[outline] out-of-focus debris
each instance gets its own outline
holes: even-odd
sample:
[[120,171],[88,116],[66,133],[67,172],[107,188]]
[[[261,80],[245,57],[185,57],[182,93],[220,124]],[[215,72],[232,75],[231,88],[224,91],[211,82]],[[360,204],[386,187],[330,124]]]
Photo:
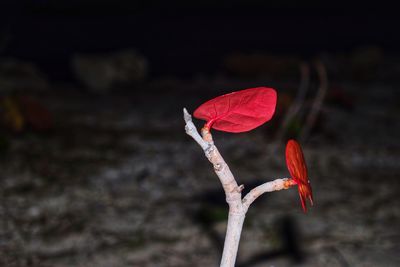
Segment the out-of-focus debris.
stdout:
[[37,91],[47,89],[49,85],[45,74],[40,71],[34,64],[14,59],[0,59],[0,92],[12,92],[24,90],[25,91],[28,89],[32,91]]
[[295,98],[291,94],[285,93],[281,93],[278,99],[278,109],[277,109],[274,128],[278,129],[275,135],[275,141],[280,142],[288,138],[298,138],[303,139],[303,143],[310,134],[323,130],[324,115],[323,112],[323,105],[327,92],[327,76],[325,67],[321,60],[312,65],[314,66],[320,82],[318,89],[314,97],[307,94],[311,86],[311,72],[310,65],[306,63],[300,64],[300,77],[301,75],[300,85]]
[[10,142],[8,137],[2,134],[0,134],[0,157],[5,153],[3,152],[7,152],[8,151],[10,146]]
[[384,57],[383,49],[375,46],[364,46],[358,48],[351,52],[346,53],[332,54],[324,53],[319,56],[323,62],[331,78],[337,81],[341,80],[363,81],[362,82],[375,80],[396,78],[400,72],[395,70],[395,66],[388,64],[391,61]]
[[33,97],[24,95],[22,96],[5,96],[0,99],[0,106],[1,122],[3,126],[13,132],[17,133],[21,132],[25,130],[29,127],[36,131],[44,131],[49,130],[52,126],[52,118],[51,114],[46,107]]
[[148,62],[145,57],[132,50],[127,50],[118,52],[106,54],[86,55],[75,55],[72,59],[72,67],[77,79],[81,81],[91,92],[102,93],[109,91],[113,85],[126,85],[142,81],[146,78],[148,71]]
[[236,76],[249,78],[264,77],[268,77],[276,79],[284,79],[291,78],[296,76],[298,67],[300,63],[300,60],[294,57],[285,56],[279,56],[261,53],[248,54],[236,53],[228,56],[224,59],[224,65],[227,70],[228,71]]
[[21,132],[24,127],[25,121],[20,108],[15,98],[8,96],[1,98],[0,106],[2,115],[1,117],[3,125],[7,128],[14,132]]
[[355,103],[354,104],[355,99],[354,96],[345,91],[344,88],[343,88],[338,85],[332,85],[326,97],[326,100],[327,104],[337,107],[342,108],[348,111],[349,111],[353,110]]
[[300,85],[295,99],[291,105],[291,99],[286,98],[286,104],[284,101],[284,107],[287,111],[283,120],[279,127],[279,129],[275,137],[277,141],[282,141],[284,135],[287,130],[292,130],[298,132],[299,128],[295,122],[299,122],[294,119],[298,114],[304,103],[307,91],[309,87],[310,79],[310,69],[308,63],[301,63],[300,66]]
[[355,79],[360,80],[364,80],[368,81],[372,79],[377,77],[377,73],[379,69],[383,62],[383,51],[379,47],[373,46],[367,46],[365,47],[361,47],[354,51],[351,57],[351,74]]
[[18,98],[21,108],[27,124],[35,131],[45,131],[51,129],[53,124],[53,120],[50,112],[44,105],[34,98],[26,95]]
[[318,116],[320,112],[328,89],[328,80],[327,73],[326,69],[324,65],[321,61],[316,61],[315,66],[319,80],[319,85],[317,93],[312,104],[311,109],[305,121],[305,124],[302,130],[300,138],[304,143],[309,136],[312,129],[315,125],[317,121]]

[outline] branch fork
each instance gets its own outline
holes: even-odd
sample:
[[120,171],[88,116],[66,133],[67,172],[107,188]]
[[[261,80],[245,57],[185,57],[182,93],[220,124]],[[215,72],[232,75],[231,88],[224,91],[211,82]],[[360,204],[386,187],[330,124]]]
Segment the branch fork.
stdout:
[[229,209],[228,222],[224,246],[220,267],[234,267],[236,259],[244,218],[250,206],[258,197],[267,192],[271,192],[290,188],[297,184],[290,178],[283,178],[267,182],[254,188],[242,199],[242,191],[245,185],[238,185],[237,181],[215,145],[211,134],[209,128],[205,127],[201,130],[201,136],[192,121],[192,117],[185,108],[183,109],[186,133],[194,139],[200,146],[203,150],[208,160],[213,164],[214,170],[220,181],[224,190]]

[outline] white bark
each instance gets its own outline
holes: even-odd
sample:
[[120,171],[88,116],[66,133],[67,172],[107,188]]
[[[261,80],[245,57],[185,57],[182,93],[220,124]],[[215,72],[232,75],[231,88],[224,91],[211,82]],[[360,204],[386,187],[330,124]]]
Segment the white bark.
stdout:
[[220,266],[234,266],[236,261],[238,248],[242,229],[243,223],[245,218],[245,214],[235,214],[229,213],[228,222],[223,252],[221,261]]
[[243,190],[243,185],[239,186],[228,166],[219,152],[213,141],[212,136],[208,129],[202,129],[202,136],[198,133],[197,129],[193,123],[191,115],[184,108],[184,119],[186,123],[185,127],[186,133],[190,136],[200,145],[209,161],[213,164],[214,170],[218,177],[223,187],[228,205],[229,205],[229,212],[227,228],[222,257],[220,267],[234,267],[235,263],[241,234],[242,228],[246,213],[250,205],[257,197],[266,192],[270,192],[278,190],[287,189],[294,184],[293,180],[288,178],[280,179],[265,183],[255,188],[249,192],[242,201],[241,191]]
[[296,184],[295,183],[291,178],[283,178],[281,179],[277,179],[273,181],[267,182],[258,186],[253,189],[244,197],[242,202],[244,207],[247,209],[254,201],[257,198],[261,195],[267,192],[279,191],[280,190],[287,189]]

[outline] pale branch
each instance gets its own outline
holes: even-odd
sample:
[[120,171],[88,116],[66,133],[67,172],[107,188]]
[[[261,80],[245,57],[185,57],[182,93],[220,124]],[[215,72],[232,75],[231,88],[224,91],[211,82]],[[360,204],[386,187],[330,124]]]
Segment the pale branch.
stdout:
[[249,207],[254,201],[256,199],[263,194],[269,192],[277,191],[285,189],[289,189],[292,186],[296,184],[291,178],[283,178],[267,182],[258,186],[253,189],[243,198],[242,203],[246,210],[249,208]]
[[203,128],[202,133],[203,137],[201,137],[197,130],[192,121],[191,115],[184,108],[184,119],[186,123],[185,130],[186,128],[186,133],[190,136],[200,145],[209,161],[213,164],[214,170],[219,178],[225,192],[227,201],[230,206],[234,205],[232,213],[241,213],[241,205],[234,204],[236,203],[240,204],[241,200],[241,190],[243,187],[238,185],[233,175],[228,166],[219,152],[217,148],[214,144],[211,133]]
[[194,139],[201,147],[204,151],[210,146],[210,144],[202,139],[202,138],[198,132],[196,127],[193,123],[192,121],[192,117],[184,107],[183,111],[184,115],[184,119],[185,123],[186,123],[185,128],[186,133]]
[[203,128],[202,133],[203,137],[201,138],[197,130],[192,121],[191,115],[184,108],[184,119],[186,123],[185,129],[187,134],[190,136],[200,145],[209,161],[213,164],[214,170],[218,177],[223,187],[225,194],[227,203],[229,204],[229,209],[228,222],[223,251],[220,267],[234,267],[240,239],[241,232],[246,211],[243,208],[241,196],[241,191],[244,187],[238,185],[233,175],[228,166],[219,152],[212,139],[212,135],[207,129]]
[[203,128],[201,132],[202,136],[198,133],[197,129],[193,123],[192,118],[185,108],[183,109],[186,133],[194,139],[200,146],[203,150],[208,160],[213,164],[214,170],[218,177],[223,187],[229,208],[228,222],[223,251],[220,267],[234,267],[245,215],[250,205],[257,197],[266,192],[285,189],[289,188],[293,183],[292,179],[285,178],[266,183],[255,188],[249,192],[242,201],[242,195],[243,185],[239,186],[228,166],[219,152],[213,141],[213,139],[209,129]]

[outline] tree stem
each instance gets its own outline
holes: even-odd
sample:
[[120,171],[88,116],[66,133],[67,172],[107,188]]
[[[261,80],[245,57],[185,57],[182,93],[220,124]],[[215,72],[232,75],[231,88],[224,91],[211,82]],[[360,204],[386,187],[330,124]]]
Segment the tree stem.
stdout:
[[245,217],[245,213],[239,214],[229,213],[227,229],[225,239],[223,252],[220,267],[234,267],[237,256],[237,253],[243,224]]
[[203,150],[207,158],[212,164],[225,192],[226,200],[229,205],[229,211],[228,222],[222,257],[220,267],[234,267],[237,255],[238,248],[245,215],[249,207],[254,200],[264,193],[285,189],[287,189],[295,184],[293,180],[289,178],[279,179],[265,183],[253,189],[242,199],[242,195],[243,185],[239,186],[233,174],[215,145],[209,128],[206,127],[201,130],[202,135],[201,137],[192,121],[191,115],[184,108],[185,132],[194,139],[200,146]]

